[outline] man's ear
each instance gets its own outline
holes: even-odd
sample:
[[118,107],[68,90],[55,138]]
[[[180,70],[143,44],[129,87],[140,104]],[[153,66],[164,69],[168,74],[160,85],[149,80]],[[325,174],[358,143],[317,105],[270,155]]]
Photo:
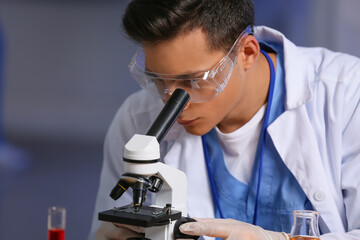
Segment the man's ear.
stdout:
[[260,47],[258,42],[256,38],[252,35],[249,35],[245,37],[242,42],[240,52],[241,57],[242,65],[244,69],[245,70],[249,69],[256,61],[259,56],[260,52]]

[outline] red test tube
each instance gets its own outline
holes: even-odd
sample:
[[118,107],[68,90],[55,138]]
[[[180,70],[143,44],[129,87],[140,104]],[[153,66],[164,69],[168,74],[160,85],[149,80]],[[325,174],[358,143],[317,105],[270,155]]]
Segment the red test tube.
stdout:
[[48,240],[65,240],[65,236],[66,216],[66,208],[57,206],[53,206],[48,209]]

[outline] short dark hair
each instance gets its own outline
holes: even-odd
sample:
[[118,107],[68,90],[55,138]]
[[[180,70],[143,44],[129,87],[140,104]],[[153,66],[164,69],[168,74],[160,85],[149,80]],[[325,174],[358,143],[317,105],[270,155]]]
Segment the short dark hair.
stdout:
[[128,4],[123,20],[123,26],[128,36],[136,42],[142,44],[153,44],[176,37],[179,33],[188,32],[197,28],[201,28],[206,35],[211,50],[221,50],[225,51],[229,50],[236,39],[243,30],[249,25],[254,25],[254,7],[253,0],[133,0]]

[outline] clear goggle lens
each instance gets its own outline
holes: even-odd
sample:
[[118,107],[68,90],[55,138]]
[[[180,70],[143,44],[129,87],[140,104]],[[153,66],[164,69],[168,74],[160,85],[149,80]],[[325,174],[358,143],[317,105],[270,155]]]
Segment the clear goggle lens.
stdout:
[[142,87],[148,91],[164,100],[169,96],[167,95],[177,88],[181,88],[189,93],[191,102],[202,102],[211,100],[221,91],[222,91],[231,75],[234,67],[236,63],[236,59],[232,60],[228,57],[224,58],[220,65],[218,64],[220,69],[215,68],[209,72],[203,72],[194,74],[182,75],[180,80],[179,75],[159,74],[143,71],[144,67],[139,66],[139,63],[144,61],[144,59],[138,59],[144,57],[144,53],[141,50],[137,55],[138,60],[131,70],[131,74],[140,85]]
[[237,48],[235,48],[238,42],[241,43],[241,40],[248,34],[252,32],[252,27],[248,26],[235,42],[231,49],[225,57],[209,71],[179,75],[155,73],[151,72],[145,70],[145,55],[142,49],[139,49],[132,59],[129,65],[130,71],[132,75],[141,87],[145,89],[154,95],[164,100],[177,88],[180,88],[186,91],[190,94],[190,101],[195,103],[208,101],[216,97],[219,92],[223,91],[229,80],[236,64],[237,56]]

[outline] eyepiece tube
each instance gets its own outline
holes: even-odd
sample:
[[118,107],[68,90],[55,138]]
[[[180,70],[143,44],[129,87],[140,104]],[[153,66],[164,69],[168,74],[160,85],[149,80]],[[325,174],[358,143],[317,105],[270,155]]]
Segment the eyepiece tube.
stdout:
[[177,118],[184,108],[190,99],[190,95],[186,91],[182,89],[176,89],[166,103],[156,119],[146,134],[147,135],[156,137],[159,143],[163,140],[164,137],[172,126]]

